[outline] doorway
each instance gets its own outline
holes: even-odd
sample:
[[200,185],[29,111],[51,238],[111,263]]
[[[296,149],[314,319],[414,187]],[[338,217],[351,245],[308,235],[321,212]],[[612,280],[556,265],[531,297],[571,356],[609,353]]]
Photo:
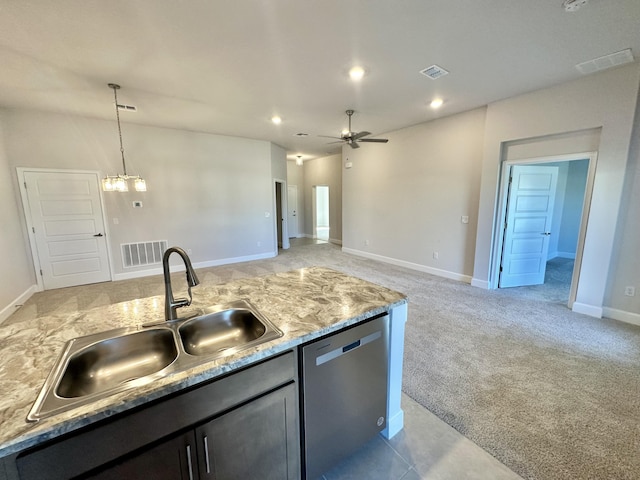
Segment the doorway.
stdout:
[[287,195],[282,194],[286,189],[286,181],[278,179],[275,179],[274,198],[274,210],[276,249],[276,253],[278,248],[286,249],[290,248],[287,224],[287,220],[284,215],[288,211],[287,206]]
[[110,281],[111,275],[104,216],[99,177],[96,172],[18,168],[17,171],[24,211],[32,252],[37,283],[40,290],[45,290]]
[[313,237],[319,240],[327,241],[328,242],[330,238],[329,199],[329,187],[325,185],[318,185],[313,187]]
[[595,169],[596,153],[586,153],[508,161],[504,161],[500,192],[500,214],[498,222],[500,234],[496,238],[494,262],[492,278],[493,288],[517,287],[522,289],[523,294],[565,303],[571,308],[575,300],[580,273],[581,263]]

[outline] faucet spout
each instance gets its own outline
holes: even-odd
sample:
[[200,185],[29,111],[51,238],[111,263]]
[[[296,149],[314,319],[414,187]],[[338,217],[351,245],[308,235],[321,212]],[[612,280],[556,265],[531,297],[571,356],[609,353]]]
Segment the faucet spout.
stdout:
[[[193,268],[190,260],[186,252],[181,247],[170,247],[164,252],[163,259],[163,267],[165,290],[165,321],[174,320],[178,318],[177,311],[178,308],[190,305],[192,300],[191,292],[191,288],[199,284],[199,280]],[[185,265],[189,299],[183,298],[174,299],[172,289],[169,265],[169,258],[172,253],[177,253],[182,259]]]

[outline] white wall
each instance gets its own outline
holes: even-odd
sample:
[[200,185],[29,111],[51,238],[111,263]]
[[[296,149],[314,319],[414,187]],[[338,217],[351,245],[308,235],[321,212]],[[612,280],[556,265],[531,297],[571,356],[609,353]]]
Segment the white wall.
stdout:
[[[286,176],[284,151],[279,147],[274,148],[269,142],[129,124],[122,125],[128,174],[140,173],[147,181],[148,192],[104,193],[113,267],[117,278],[139,275],[147,267],[123,268],[119,247],[121,243],[166,239],[171,244],[192,250],[191,259],[196,266],[272,256],[277,252],[274,229],[274,193],[272,173]],[[31,167],[98,170],[104,173],[114,174],[122,171],[116,122],[39,112],[9,111],[6,116],[5,136],[9,170],[14,171],[16,166]],[[142,200],[143,208],[132,208],[132,200]]]
[[[637,105],[629,157],[625,180],[625,185],[619,218],[613,259],[611,263],[610,278],[605,298],[605,314],[617,318],[640,325],[640,96]],[[633,286],[636,291],[635,296],[625,296],[624,291],[627,286]]]
[[0,206],[0,223],[2,227],[0,237],[0,271],[2,275],[2,288],[0,288],[0,323],[15,311],[15,304],[20,304],[31,295],[35,284],[34,271],[27,249],[28,243],[18,208],[19,196],[16,181],[16,171],[10,167],[5,148],[4,127],[6,112],[0,109]]
[[[386,134],[388,144],[362,144],[360,149],[343,148],[343,161],[353,163],[353,168],[343,170],[343,206],[344,216],[343,245],[346,251],[389,261],[452,278],[469,281],[473,272],[473,259],[477,220],[476,215],[479,192],[485,115],[485,109],[481,108]],[[469,216],[469,224],[462,223],[461,216]],[[434,259],[434,252],[438,253],[438,259]]]
[[487,286],[490,278],[491,254],[495,230],[496,196],[504,142],[569,132],[601,128],[597,167],[580,279],[574,310],[597,316],[601,314],[604,296],[613,249],[613,242],[625,174],[640,74],[638,63],[586,77],[579,80],[488,105],[482,167],[481,191],[479,197],[478,220],[473,278],[475,285]]

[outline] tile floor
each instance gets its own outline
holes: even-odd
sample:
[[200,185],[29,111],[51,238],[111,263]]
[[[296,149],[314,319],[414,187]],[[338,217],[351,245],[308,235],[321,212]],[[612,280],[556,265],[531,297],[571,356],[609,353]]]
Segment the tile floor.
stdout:
[[405,428],[389,441],[380,436],[376,437],[353,455],[345,460],[323,476],[323,480],[455,480],[521,480],[521,478],[482,449],[407,396],[403,394],[402,405],[405,415]]

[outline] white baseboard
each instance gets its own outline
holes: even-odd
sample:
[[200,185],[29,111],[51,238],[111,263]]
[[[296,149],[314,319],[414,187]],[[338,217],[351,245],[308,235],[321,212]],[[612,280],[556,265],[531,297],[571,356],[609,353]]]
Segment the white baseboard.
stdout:
[[[245,256],[220,259],[202,262],[193,263],[194,269],[231,264],[276,257],[278,252],[269,252],[265,253]],[[130,279],[163,274],[163,270],[162,267],[155,267],[155,268],[125,273],[114,274],[113,279],[115,281]],[[173,272],[185,270],[184,264],[171,266],[171,271]]]
[[625,311],[608,307],[603,307],[603,315],[604,317],[632,324],[640,326],[640,314]]
[[399,266],[454,280],[461,281],[467,283],[471,283],[471,278],[470,276],[431,267],[406,261],[384,256],[349,248],[345,247],[341,247],[343,252]]
[[0,324],[3,322],[12,314],[22,305],[35,293],[38,291],[37,285],[32,285],[24,292],[11,302],[4,308],[0,312]]
[[485,280],[481,280],[476,278],[472,278],[471,282],[471,286],[472,286],[480,288],[487,290],[489,289],[489,282]]
[[598,318],[602,318],[603,314],[603,308],[601,307],[586,304],[577,302],[574,302],[572,309],[572,311],[583,314],[593,317]]

